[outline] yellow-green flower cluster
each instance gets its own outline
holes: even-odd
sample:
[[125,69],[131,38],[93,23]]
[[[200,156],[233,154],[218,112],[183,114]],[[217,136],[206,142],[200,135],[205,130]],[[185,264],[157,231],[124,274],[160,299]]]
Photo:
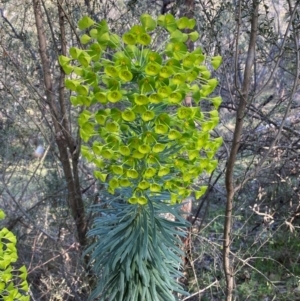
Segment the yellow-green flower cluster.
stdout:
[[[179,202],[186,197],[194,190],[197,198],[205,192],[206,186],[195,190],[191,186],[202,172],[210,173],[218,166],[214,156],[222,142],[222,138],[212,138],[209,133],[219,123],[218,110],[222,98],[209,96],[218,85],[218,81],[211,77],[211,72],[206,65],[207,59],[200,47],[189,53],[185,43],[189,40],[196,41],[198,37],[198,32],[184,33],[185,29],[194,29],[195,20],[184,17],[177,20],[170,14],[160,16],[156,21],[148,14],[141,16],[141,24],[132,26],[121,38],[110,32],[105,21],[96,24],[86,16],[79,23],[79,29],[89,30],[89,34],[84,34],[81,38],[82,43],[87,44],[87,50],[70,48],[70,57],[60,56],[60,64],[67,74],[73,73],[75,78],[65,80],[66,87],[75,93],[70,99],[73,105],[86,106],[79,118],[81,139],[90,144],[82,147],[82,152],[85,157],[96,165],[95,177],[107,183],[109,191],[113,194],[119,189],[131,189],[131,195],[127,200],[133,204],[146,204],[151,194],[165,196],[168,192],[168,199],[163,201]],[[162,31],[169,33],[169,38],[162,52],[154,51],[155,34]],[[212,109],[208,112],[202,112],[198,103],[203,99],[210,101]],[[210,59],[212,68],[217,69],[221,63],[221,57],[217,56]],[[107,49],[114,52],[111,59],[106,59],[105,53]],[[192,100],[191,106],[183,105],[187,98]],[[97,111],[90,109],[88,107],[97,107]]]

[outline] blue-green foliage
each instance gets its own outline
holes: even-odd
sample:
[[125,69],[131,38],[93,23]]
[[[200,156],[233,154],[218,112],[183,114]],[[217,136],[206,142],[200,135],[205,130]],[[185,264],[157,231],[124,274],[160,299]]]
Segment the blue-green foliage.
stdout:
[[[151,301],[176,300],[174,292],[185,294],[175,279],[181,277],[180,264],[183,253],[180,247],[181,243],[180,237],[184,237],[187,221],[179,215],[179,206],[168,206],[156,200],[150,200],[146,206],[132,205],[121,202],[113,202],[96,206],[91,210],[98,215],[88,235],[96,240],[86,251],[91,254],[90,261],[99,280],[97,287],[88,300],[94,300],[98,297],[102,300],[110,300],[131,301],[136,300]],[[175,221],[170,220],[165,217],[166,213],[175,216]]]

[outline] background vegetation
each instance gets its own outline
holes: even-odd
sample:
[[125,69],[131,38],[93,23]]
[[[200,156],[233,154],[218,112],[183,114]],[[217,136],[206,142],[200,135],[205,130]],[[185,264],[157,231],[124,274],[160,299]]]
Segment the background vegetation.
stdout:
[[[300,300],[299,240],[299,166],[298,159],[300,146],[299,109],[300,103],[299,84],[299,2],[295,0],[207,1],[169,1],[92,1],[1,0],[0,6],[0,206],[6,213],[6,219],[0,222],[18,237],[19,264],[27,266],[31,300],[85,300],[90,293],[90,282],[83,263],[79,259],[82,250],[87,246],[86,234],[94,215],[89,209],[92,204],[97,204],[106,198],[103,188],[93,177],[92,166],[81,157],[77,121],[80,110],[71,107],[68,93],[63,89],[64,75],[58,64],[58,56],[66,53],[71,46],[81,47],[76,24],[84,14],[97,21],[105,19],[116,33],[121,34],[144,13],[155,15],[169,12],[196,18],[200,38],[198,43],[207,54],[223,56],[223,65],[214,75],[219,81],[217,94],[222,95],[223,102],[220,108],[220,125],[216,130],[217,135],[223,136],[224,143],[218,154],[219,166],[210,178],[202,178],[198,181],[210,187],[200,200],[193,200],[190,250],[185,268],[185,279],[181,279],[191,296],[179,297],[183,300],[225,300],[265,300]],[[223,246],[224,238],[231,242]]]

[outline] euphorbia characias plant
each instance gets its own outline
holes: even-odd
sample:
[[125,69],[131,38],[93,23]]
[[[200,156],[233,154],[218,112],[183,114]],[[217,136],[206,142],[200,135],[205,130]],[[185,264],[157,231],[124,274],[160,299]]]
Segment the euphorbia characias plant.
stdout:
[[[71,98],[72,105],[84,107],[79,117],[80,135],[85,144],[81,149],[84,156],[95,165],[94,176],[105,184],[109,193],[114,196],[121,196],[123,202],[112,206],[121,206],[117,212],[129,212],[122,221],[127,221],[122,229],[116,226],[111,235],[110,240],[116,239],[116,243],[104,248],[101,241],[94,243],[88,250],[95,252],[92,258],[97,269],[102,269],[101,275],[108,280],[117,282],[122,288],[115,290],[108,290],[105,284],[98,286],[93,295],[114,300],[173,300],[172,290],[181,291],[174,283],[169,281],[176,273],[175,262],[167,266],[163,272],[154,261],[156,257],[179,256],[180,250],[175,247],[172,254],[172,243],[176,244],[180,241],[174,237],[176,233],[175,227],[186,225],[178,213],[176,205],[193,193],[197,199],[206,192],[206,187],[195,182],[203,172],[209,174],[218,166],[214,156],[222,143],[221,137],[214,138],[210,134],[219,122],[218,111],[221,101],[221,96],[210,96],[217,86],[218,82],[215,78],[211,78],[211,71],[219,67],[222,60],[220,56],[207,57],[199,46],[190,52],[185,44],[189,40],[196,42],[200,35],[194,29],[197,21],[183,17],[177,20],[170,14],[160,16],[154,20],[148,13],[140,16],[140,24],[134,25],[120,37],[110,31],[105,20],[96,23],[85,15],[78,23],[79,29],[86,31],[81,37],[81,43],[85,45],[84,49],[74,47],[70,48],[70,57],[60,56],[59,61],[65,73],[71,75],[65,82],[66,87],[74,92]],[[121,233],[127,237],[123,237],[122,252],[119,259],[113,258],[109,266],[110,271],[115,277],[108,276],[104,261],[97,261],[95,254],[112,254],[114,247],[119,246],[117,237],[122,238]],[[180,221],[173,224],[162,217],[161,213],[170,210]],[[129,251],[123,244],[131,239],[144,245],[141,251],[132,247]],[[98,219],[90,233],[97,238],[105,225]],[[201,100],[211,102],[210,111],[201,111]],[[152,254],[149,250],[151,244],[157,244],[159,255]],[[169,228],[173,225],[174,229],[163,235],[163,225]],[[185,98],[192,99],[189,107],[185,103]]]
[[[28,293],[27,270],[25,266],[18,268],[14,268],[13,265],[17,260],[18,258],[16,246],[16,242],[17,240],[14,234],[6,228],[2,228],[0,231],[0,292],[1,300],[8,301],[30,301],[30,296],[26,293]],[[0,209],[0,219],[3,219],[5,217],[5,213]]]

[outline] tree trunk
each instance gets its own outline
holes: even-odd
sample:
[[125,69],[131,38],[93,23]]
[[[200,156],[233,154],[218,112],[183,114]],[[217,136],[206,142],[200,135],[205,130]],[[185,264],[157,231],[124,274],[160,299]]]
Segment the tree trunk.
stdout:
[[[243,128],[243,123],[251,82],[252,68],[254,64],[255,51],[258,23],[258,16],[259,0],[253,0],[252,7],[253,5],[253,11],[251,19],[251,27],[250,38],[243,79],[242,88],[240,94],[236,118],[236,121],[233,138],[231,149],[227,164],[225,179],[227,194],[224,228],[223,255],[223,261],[226,283],[226,301],[231,301],[233,296],[234,280],[234,273],[232,264],[230,258],[230,247],[231,239],[230,235],[232,228],[232,214],[234,193],[233,174],[237,153],[239,148],[241,136]],[[241,1],[240,4],[239,18],[241,18]]]

